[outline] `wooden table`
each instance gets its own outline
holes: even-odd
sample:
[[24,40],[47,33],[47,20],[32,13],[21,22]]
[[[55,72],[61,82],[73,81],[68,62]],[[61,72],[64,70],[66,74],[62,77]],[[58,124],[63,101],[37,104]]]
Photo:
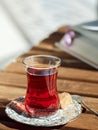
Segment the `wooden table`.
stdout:
[[47,54],[57,56],[61,58],[62,60],[62,64],[59,70],[58,78],[57,83],[59,93],[60,92],[64,92],[64,91],[68,92],[72,94],[78,94],[82,96],[89,105],[90,106],[94,109],[98,111],[98,71],[95,69],[77,59],[66,53],[55,47],[54,42],[59,41],[66,29],[67,28],[63,27],[58,30],[45,39],[38,45],[34,47],[27,53],[21,56],[14,62],[13,62],[9,65],[1,72],[0,73],[0,130],[30,130],[37,129],[35,130],[42,129],[46,130],[51,129],[58,129],[65,130],[63,129],[72,130],[98,130],[98,117],[93,114],[89,111],[87,110],[83,113],[75,120],[63,126],[50,128],[37,127],[29,126],[16,122],[9,118],[8,117],[5,113],[5,106],[12,100],[20,96],[21,96],[25,95],[26,91],[26,76],[24,68],[21,62],[22,59],[30,55],[39,54]]

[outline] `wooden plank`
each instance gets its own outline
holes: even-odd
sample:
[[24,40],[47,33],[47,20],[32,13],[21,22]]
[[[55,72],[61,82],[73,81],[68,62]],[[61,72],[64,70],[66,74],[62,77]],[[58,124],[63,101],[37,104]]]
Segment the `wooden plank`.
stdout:
[[25,54],[17,58],[17,62],[22,62],[22,60],[26,57],[33,55],[51,55],[56,56],[60,58],[61,58],[62,62],[62,66],[69,67],[77,68],[86,69],[90,69],[90,70],[94,69],[94,68],[85,63],[70,55],[62,51],[57,52],[59,51],[55,52],[56,51],[48,51],[44,49],[45,50],[37,49],[39,50],[35,49],[37,50],[32,50]]
[[66,59],[64,58],[73,59],[77,59],[67,54],[65,56],[65,52],[60,52],[58,53],[54,51],[50,51],[38,50],[34,50],[30,51],[27,53],[21,56],[16,60],[21,62],[23,58],[28,57],[26,56],[37,55],[51,55],[56,56],[62,58]]
[[85,96],[93,97],[97,97],[98,99],[98,83],[94,83],[84,82],[79,81],[77,82],[78,81],[66,80],[60,80],[62,79],[58,80],[58,91],[60,92],[64,92],[64,91],[68,92],[72,94],[77,94]]
[[1,104],[1,100],[12,100],[18,97],[23,96],[26,94],[26,89],[28,88],[24,87],[26,88],[22,88],[18,86],[13,86],[15,85],[11,86],[5,85],[0,85],[0,102]]
[[[58,78],[65,79],[73,80],[78,81],[89,82],[98,83],[98,72],[96,71],[84,70],[80,69],[76,69],[65,67],[59,67],[58,72]],[[16,73],[21,74],[25,74],[25,72],[26,74],[25,69],[22,63],[13,62],[13,63],[8,66],[4,69],[4,72]]]
[[19,123],[15,121],[9,120],[11,121],[6,121],[2,120],[1,122],[0,120],[0,130],[33,130],[31,129],[38,130],[51,130],[51,128],[45,127],[36,127],[23,124]]
[[1,72],[0,75],[0,84],[3,85],[16,86],[22,87],[25,88],[27,83],[26,76],[26,75],[17,74],[13,73],[9,73]]
[[5,68],[4,69],[3,71],[6,72],[14,73],[25,74],[26,72],[25,73],[25,68],[22,63],[16,62],[14,62],[10,64]]
[[89,82],[98,83],[98,77],[97,79],[98,75],[98,71],[83,70],[70,68],[62,67],[61,66],[58,70],[58,77],[62,79],[68,79],[78,81]]
[[94,116],[96,115],[88,114],[84,114],[86,113],[82,114],[77,118],[77,119],[72,122],[67,124],[65,127],[67,130],[76,130],[74,129],[81,130],[97,130],[98,128],[98,117]]
[[50,42],[44,41],[42,42],[36,46],[35,46],[30,50],[32,51],[38,49],[36,50],[40,49],[38,50],[42,49],[40,50],[50,51],[54,51],[59,52],[63,50],[61,50],[55,46],[56,45]]
[[47,50],[47,48],[44,48],[44,49],[36,47],[36,49],[35,47],[33,51],[33,49],[31,50],[27,53],[25,54],[27,55],[23,55],[23,58],[29,56],[33,55],[32,54],[36,55],[34,54],[51,55],[56,56],[60,58],[61,58],[62,62],[62,66],[74,67],[77,68],[75,67],[79,68],[94,69],[94,68],[85,63],[81,61],[75,57],[72,57],[74,56],[67,54],[69,53],[66,53],[63,51]]
[[8,121],[10,122],[6,121],[0,121],[1,122],[0,125],[1,130],[19,130],[17,129],[24,130],[33,130],[31,129],[38,130],[52,130],[56,129],[65,130],[65,129],[70,130],[97,130],[98,126],[98,118],[91,114],[92,115],[88,114],[81,114],[80,116],[73,121],[63,126],[55,127],[48,128],[46,127],[42,128],[44,127],[36,127],[30,126],[23,124],[13,121]]
[[[71,59],[72,60],[68,59],[62,59],[62,63],[61,66],[63,67],[64,65],[64,69],[66,66],[67,68],[80,69],[80,71],[84,69],[86,70],[87,67],[87,70],[92,70],[93,68],[89,66],[84,64],[83,62],[78,62],[77,60]],[[4,71],[9,72],[16,72],[17,73],[18,72],[19,73],[23,72],[21,73],[24,73],[24,68],[22,62],[14,62],[12,63],[5,68],[4,67]]]
[[[58,85],[58,91],[62,92],[65,91],[72,93],[83,95],[88,96],[94,97],[98,97],[98,83],[94,83],[79,81],[68,80],[64,79],[59,79],[59,77],[57,81]],[[17,86],[25,88],[27,85],[26,75],[10,73],[3,72],[1,73],[0,74],[0,84],[2,85]]]

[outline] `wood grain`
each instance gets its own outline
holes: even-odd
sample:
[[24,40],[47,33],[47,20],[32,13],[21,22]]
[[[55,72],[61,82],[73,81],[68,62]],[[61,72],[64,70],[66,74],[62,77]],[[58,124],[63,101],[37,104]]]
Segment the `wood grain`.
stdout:
[[52,34],[47,38],[43,40],[40,44],[32,48],[30,51],[23,55],[19,57],[18,58],[15,62],[13,62],[9,65],[1,72],[0,73],[0,130],[33,130],[31,129],[40,130],[54,130],[58,129],[65,130],[65,129],[70,130],[97,130],[98,128],[98,117],[93,114],[89,111],[87,110],[82,113],[78,118],[71,122],[65,125],[57,127],[45,128],[47,127],[38,127],[30,126],[11,120],[5,113],[5,108],[8,103],[12,100],[18,97],[23,96],[26,94],[27,84],[27,79],[25,69],[23,65],[22,64],[22,59],[28,56],[33,55],[39,54],[52,55],[60,57],[62,60],[62,65],[59,67],[58,72],[57,85],[57,89],[59,93],[64,92],[68,92],[71,94],[78,94],[82,96],[89,106],[90,106],[97,111],[98,111],[98,71],[92,67],[72,56],[62,51],[58,48],[55,46],[55,42],[58,42],[64,34],[65,30],[66,32],[66,27],[62,27]]
[[[58,72],[58,78],[65,79],[75,80],[80,81],[91,82],[93,82],[96,83],[94,82],[98,83],[98,72],[97,71],[93,71],[81,69],[72,68],[64,67],[59,67]],[[22,63],[21,63],[16,62],[12,63],[4,69],[4,72],[17,73],[22,74],[26,74],[24,66],[23,67]]]

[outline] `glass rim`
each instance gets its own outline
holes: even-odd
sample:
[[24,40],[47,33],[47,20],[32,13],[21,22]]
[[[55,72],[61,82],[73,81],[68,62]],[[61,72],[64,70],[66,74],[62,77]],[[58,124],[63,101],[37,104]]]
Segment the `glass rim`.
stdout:
[[[60,66],[61,64],[61,58],[57,57],[58,56],[46,55],[32,55],[30,56],[29,56],[23,59],[22,62],[24,66],[28,68],[28,67],[33,68],[40,69],[40,67],[38,67],[38,68],[32,65],[28,65],[26,62],[27,59],[35,58],[39,57],[38,58],[44,57],[42,58],[52,58],[57,60],[59,62],[54,65],[50,65],[50,67],[46,67],[45,69],[54,68],[56,68]],[[44,69],[44,68],[43,67],[43,69]]]

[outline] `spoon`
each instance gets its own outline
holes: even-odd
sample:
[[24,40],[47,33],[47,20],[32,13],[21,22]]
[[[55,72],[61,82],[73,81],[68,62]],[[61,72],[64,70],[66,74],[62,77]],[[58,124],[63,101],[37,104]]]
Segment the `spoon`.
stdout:
[[98,116],[98,112],[89,107],[81,96],[77,95],[72,95],[72,98],[77,101],[77,102],[82,104],[90,111],[97,116]]

